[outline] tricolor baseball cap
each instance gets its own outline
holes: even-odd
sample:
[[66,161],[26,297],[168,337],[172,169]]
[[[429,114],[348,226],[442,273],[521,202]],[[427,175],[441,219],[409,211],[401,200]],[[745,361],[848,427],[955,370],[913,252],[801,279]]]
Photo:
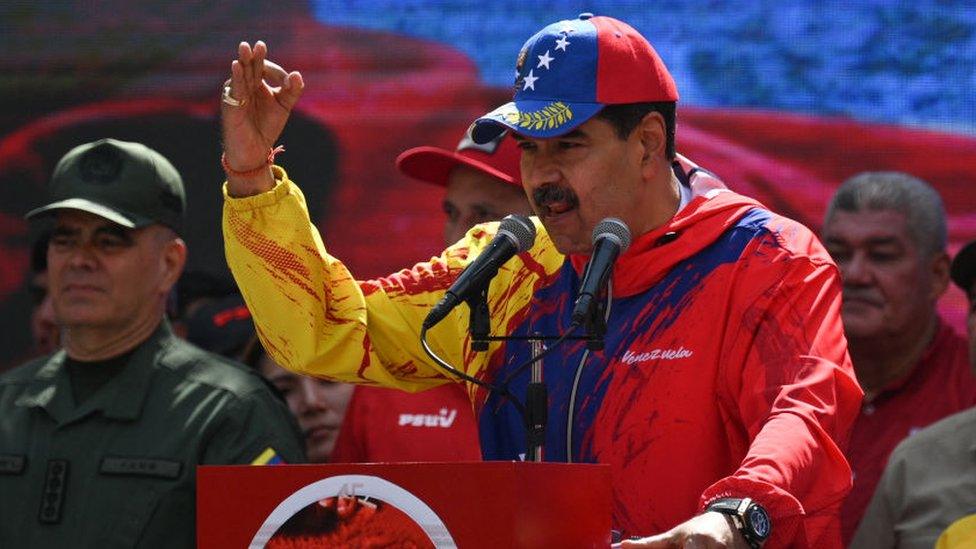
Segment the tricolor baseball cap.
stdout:
[[431,146],[423,146],[409,149],[400,154],[396,160],[398,170],[409,177],[440,186],[446,186],[451,173],[457,166],[466,166],[484,173],[506,183],[521,187],[520,166],[520,151],[516,142],[508,132],[503,132],[490,141],[481,144],[474,142],[469,130],[453,151]]
[[583,13],[575,20],[566,20],[548,25],[526,41],[517,59],[514,101],[498,108],[475,121],[472,136],[476,142],[488,142],[501,131],[509,129],[521,135],[539,138],[555,137],[570,132],[591,118],[607,105],[649,102],[677,102],[678,90],[669,71],[649,42],[630,26],[614,18]]
[[184,186],[180,175],[174,166],[160,153],[142,144],[111,139],[103,139],[74,147],[56,165],[49,186],[51,203],[27,213],[25,217],[30,218],[44,214],[51,214],[60,209],[76,209],[97,215],[127,228],[138,228],[158,223],[168,226],[178,233],[182,233],[186,203]]

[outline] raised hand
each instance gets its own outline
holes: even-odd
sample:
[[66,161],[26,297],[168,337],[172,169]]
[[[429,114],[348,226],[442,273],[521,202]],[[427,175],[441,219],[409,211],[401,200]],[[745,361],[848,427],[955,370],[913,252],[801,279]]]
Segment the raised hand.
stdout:
[[267,60],[268,47],[261,41],[257,41],[253,48],[246,42],[241,42],[238,51],[238,58],[231,63],[231,77],[221,105],[224,161],[228,171],[229,193],[235,196],[244,196],[266,191],[273,187],[274,181],[270,168],[260,169],[266,167],[269,154],[283,130],[292,109],[297,102],[304,88],[304,83],[301,75],[298,71],[287,72],[280,66]]

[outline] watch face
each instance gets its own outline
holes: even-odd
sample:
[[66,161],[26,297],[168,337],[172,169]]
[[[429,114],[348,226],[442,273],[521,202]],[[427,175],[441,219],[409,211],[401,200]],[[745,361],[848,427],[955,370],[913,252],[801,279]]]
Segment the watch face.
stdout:
[[770,535],[771,525],[768,515],[763,508],[756,506],[752,506],[746,513],[746,517],[751,528],[755,534],[760,540],[764,540]]

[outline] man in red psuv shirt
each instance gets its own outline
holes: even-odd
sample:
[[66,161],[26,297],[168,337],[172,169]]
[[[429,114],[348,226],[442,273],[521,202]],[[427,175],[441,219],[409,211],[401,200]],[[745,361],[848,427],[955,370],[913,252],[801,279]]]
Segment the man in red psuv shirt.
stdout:
[[[375,386],[357,386],[353,393],[330,462],[472,461],[481,461],[478,431],[469,396],[462,384],[448,384],[417,393]],[[531,209],[522,188],[519,170],[519,150],[512,136],[504,134],[486,144],[476,144],[467,132],[453,151],[431,146],[416,147],[403,152],[396,160],[398,171],[412,178],[444,188],[444,244],[448,246],[460,240],[470,228],[479,223],[498,220],[509,214],[531,215]]]
[[928,184],[910,175],[896,172],[865,172],[842,183],[828,207],[823,232],[824,243],[841,270],[843,283],[843,322],[854,367],[865,394],[861,412],[855,424],[847,453],[854,475],[854,486],[843,506],[841,516],[844,541],[849,543],[873,494],[892,450],[901,440],[935,421],[976,404],[976,382],[968,366],[966,341],[942,321],[936,311],[936,302],[948,287],[950,259],[946,251],[947,230],[941,198]]

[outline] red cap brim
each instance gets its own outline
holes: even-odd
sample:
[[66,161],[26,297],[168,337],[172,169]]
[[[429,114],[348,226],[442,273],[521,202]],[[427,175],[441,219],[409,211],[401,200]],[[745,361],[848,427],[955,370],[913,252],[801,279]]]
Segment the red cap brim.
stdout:
[[476,149],[466,149],[459,152],[428,146],[412,148],[400,154],[396,160],[396,166],[399,171],[409,177],[441,186],[446,186],[452,170],[459,166],[466,166],[486,174],[506,183],[521,187],[521,181],[518,168],[520,152],[514,140],[510,137],[506,137],[493,154]]

